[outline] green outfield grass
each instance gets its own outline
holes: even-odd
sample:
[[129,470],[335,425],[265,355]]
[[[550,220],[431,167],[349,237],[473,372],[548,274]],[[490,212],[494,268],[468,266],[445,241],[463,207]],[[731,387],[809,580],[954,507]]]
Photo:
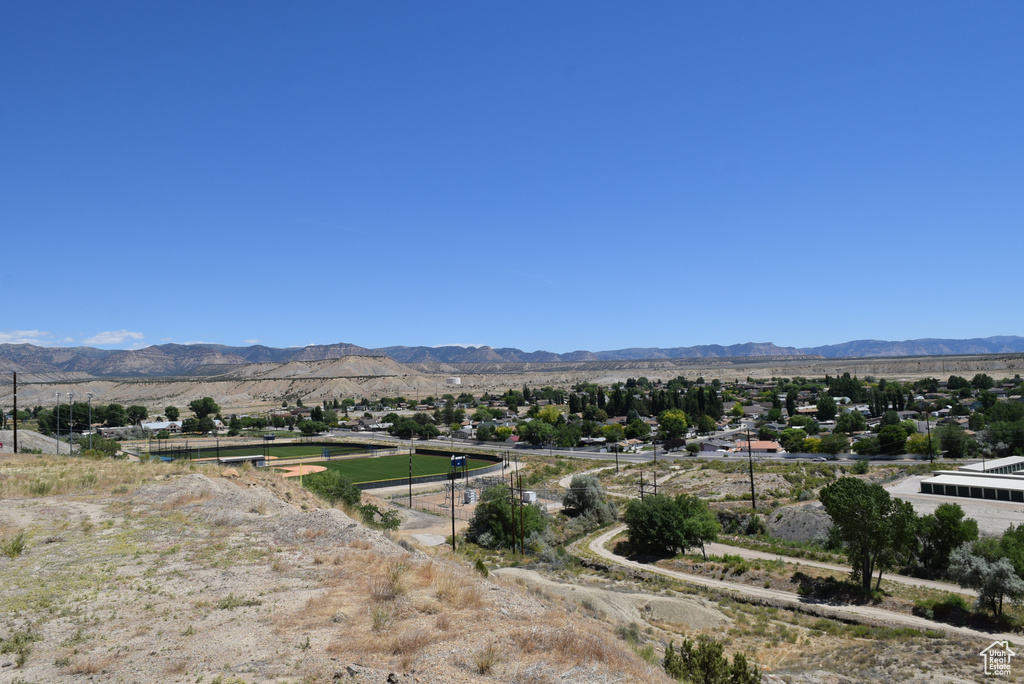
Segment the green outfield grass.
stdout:
[[[409,477],[409,454],[399,454],[370,458],[363,458],[317,463],[344,475],[356,483],[370,482]],[[446,474],[450,466],[450,458],[446,456],[435,456],[415,454],[412,456],[413,466],[413,477]],[[491,461],[472,459],[466,460],[470,471],[493,465]]]

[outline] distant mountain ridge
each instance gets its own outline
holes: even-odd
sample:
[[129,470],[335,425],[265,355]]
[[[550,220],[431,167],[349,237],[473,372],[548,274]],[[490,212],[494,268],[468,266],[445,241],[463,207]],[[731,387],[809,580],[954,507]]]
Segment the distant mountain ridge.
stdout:
[[259,345],[236,347],[214,344],[163,344],[136,350],[106,350],[89,347],[41,347],[28,344],[0,344],[0,370],[40,373],[82,373],[98,377],[131,377],[211,375],[249,364],[332,360],[351,356],[386,357],[403,364],[449,364],[538,363],[667,359],[815,356],[826,358],[845,358],[994,354],[1024,352],[1024,336],[995,336],[962,340],[946,339],[923,339],[903,341],[862,340],[810,348],[780,347],[770,342],[666,348],[632,348],[595,352],[580,350],[562,354],[538,350],[529,352],[514,348],[444,346],[440,347],[415,347],[397,346],[373,349],[347,343],[289,348],[276,348]]

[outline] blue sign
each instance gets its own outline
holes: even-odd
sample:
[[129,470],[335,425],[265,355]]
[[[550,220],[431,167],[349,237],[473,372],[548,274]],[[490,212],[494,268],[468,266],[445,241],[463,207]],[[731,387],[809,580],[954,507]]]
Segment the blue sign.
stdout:
[[454,469],[463,468],[466,464],[466,456],[457,456],[453,455],[451,458],[451,467]]

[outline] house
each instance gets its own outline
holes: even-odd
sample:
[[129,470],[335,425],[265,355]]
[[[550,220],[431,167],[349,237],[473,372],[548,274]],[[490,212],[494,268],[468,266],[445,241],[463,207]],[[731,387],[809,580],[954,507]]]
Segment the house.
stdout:
[[748,446],[751,453],[780,453],[781,447],[778,443],[773,441],[755,440],[749,442],[745,440],[737,441],[737,450],[743,452],[748,452]]
[[734,448],[735,443],[724,440],[711,439],[701,443],[700,448],[700,452],[724,452]]
[[144,429],[150,432],[154,432],[166,431],[172,434],[180,434],[182,430],[183,421],[150,421],[148,422],[143,422],[139,425]]

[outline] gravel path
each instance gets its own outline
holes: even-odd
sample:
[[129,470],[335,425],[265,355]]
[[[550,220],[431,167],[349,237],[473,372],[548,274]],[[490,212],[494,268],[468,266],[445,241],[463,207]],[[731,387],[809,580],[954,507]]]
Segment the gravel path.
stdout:
[[[736,555],[749,559],[772,560],[781,560],[787,563],[836,571],[845,573],[849,572],[850,568],[811,560],[784,556],[718,543],[706,544],[707,555]],[[954,584],[910,577],[894,574],[884,574],[882,579],[905,585],[932,589],[971,596],[977,596],[977,591],[962,588]]]
[[693,584],[790,607],[805,608],[810,605],[815,606],[815,612],[841,619],[897,625],[924,630],[929,629],[988,642],[995,640],[1018,640],[1020,635],[991,633],[964,627],[960,627],[869,606],[837,605],[812,600],[793,593],[753,586],[743,585],[665,569],[632,561],[611,552],[604,547],[614,536],[626,529],[623,524],[610,529],[589,543],[589,549],[604,559],[618,565],[666,576]]

